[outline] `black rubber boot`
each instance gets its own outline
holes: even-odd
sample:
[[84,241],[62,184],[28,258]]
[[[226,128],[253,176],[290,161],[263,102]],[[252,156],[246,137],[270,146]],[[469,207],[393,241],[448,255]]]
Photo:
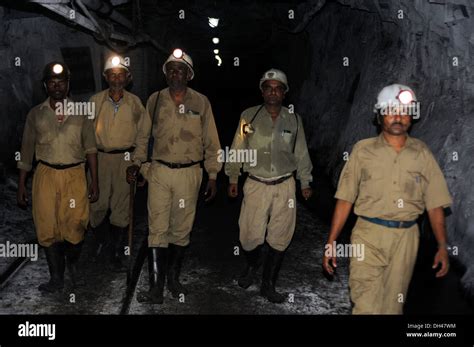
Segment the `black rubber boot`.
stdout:
[[75,245],[66,241],[65,244],[65,248],[66,266],[69,272],[73,287],[77,287],[84,286],[85,284],[84,278],[78,269],[78,263],[82,248],[83,242],[76,244]]
[[125,254],[125,249],[124,244],[125,236],[127,232],[127,227],[124,228],[112,225],[110,227],[111,248],[110,250],[111,254],[110,261],[113,272],[126,272],[127,268],[122,259],[124,258]]
[[110,230],[110,223],[106,217],[99,226],[92,228],[95,240],[95,249],[93,257],[93,262],[104,262],[107,253],[106,249],[109,247],[111,242],[110,237],[109,228]]
[[266,259],[263,271],[262,281],[260,294],[271,302],[274,303],[280,303],[285,302],[286,296],[276,292],[275,287],[279,271],[284,257],[285,251],[278,251],[269,246],[268,253]]
[[149,283],[149,290],[146,292],[139,292],[137,295],[137,302],[143,303],[162,304],[164,299],[163,297],[168,257],[168,249],[160,247],[150,247],[148,250],[148,261]]
[[242,249],[243,253],[245,254],[247,263],[245,268],[243,272],[240,276],[238,281],[238,285],[243,288],[246,289],[254,283],[256,273],[258,269],[261,264],[261,253],[262,245],[258,245],[254,250],[250,251],[246,251]]
[[50,246],[44,248],[50,274],[50,278],[49,282],[41,284],[38,288],[41,292],[54,293],[60,291],[64,288],[64,277],[65,265],[64,250],[64,246],[62,242],[57,242]]
[[178,298],[180,294],[188,294],[187,289],[179,282],[179,278],[185,251],[186,247],[173,244],[169,244],[168,248],[169,250],[168,264],[167,277],[167,287],[170,292],[174,298]]

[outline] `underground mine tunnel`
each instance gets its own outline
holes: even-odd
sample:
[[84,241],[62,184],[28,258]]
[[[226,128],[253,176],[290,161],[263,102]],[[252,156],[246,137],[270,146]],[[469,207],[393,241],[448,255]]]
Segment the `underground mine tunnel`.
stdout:
[[[418,206],[419,249],[415,250],[416,262],[404,303],[404,314],[473,314],[474,290],[474,165],[472,160],[474,148],[474,4],[467,0],[392,1],[384,0],[232,1],[73,0],[69,1],[36,0],[32,1],[3,1],[0,10],[0,166],[1,170],[0,229],[2,282],[0,292],[0,314],[248,314],[349,315],[352,311],[348,257],[338,257],[338,269],[333,277],[322,271],[322,259],[336,203],[335,194],[347,157],[359,140],[382,136],[373,111],[381,88],[397,83],[409,87],[419,106],[419,117],[413,117],[409,136],[424,142],[438,165],[447,185],[453,204],[432,206],[436,196],[423,190]],[[176,47],[184,51],[184,58],[172,57],[175,62],[190,56],[194,75],[187,86],[207,97],[215,122],[221,148],[231,147],[243,110],[263,103],[260,78],[273,96],[281,93],[267,83],[273,77],[277,85],[289,87],[282,104],[301,116],[300,138],[307,146],[312,168],[312,197],[304,199],[302,182],[296,180],[296,229],[282,263],[276,287],[290,299],[275,304],[261,296],[259,282],[266,264],[257,272],[253,285],[243,290],[237,282],[246,262],[239,235],[239,219],[243,197],[251,191],[241,187],[251,181],[245,173],[240,177],[238,198],[228,198],[229,179],[223,167],[217,175],[217,194],[211,202],[204,199],[210,172],[205,169],[196,205],[196,215],[181,272],[181,282],[190,289],[188,296],[175,298],[165,289],[163,305],[140,303],[137,293],[148,290],[147,242],[150,223],[146,204],[151,184],[135,188],[132,253],[122,260],[131,262],[128,273],[110,271],[108,261],[96,258],[97,235],[91,226],[86,231],[78,265],[86,284],[74,286],[66,269],[64,289],[58,293],[44,294],[37,287],[50,279],[44,247],[36,248],[38,238],[32,214],[34,201],[47,190],[48,181],[32,195],[32,177],[45,167],[36,157],[25,182],[30,199],[26,208],[16,206],[24,130],[30,110],[46,101],[49,79],[43,86],[45,65],[54,61],[70,69],[69,99],[82,103],[109,87],[104,71],[111,56],[120,55],[132,80],[125,88],[137,97],[134,102],[146,106],[150,95],[169,86],[162,67]],[[425,205],[444,208],[447,244],[435,237]],[[437,279],[431,265],[439,246],[448,253],[450,265],[448,275]],[[348,245],[358,216],[352,211],[337,242]],[[381,181],[393,173],[385,165],[388,153],[372,164],[383,172],[365,174]],[[12,253],[15,246],[26,243],[38,251],[37,258]],[[394,190],[386,182],[365,182],[382,195]],[[266,245],[262,253],[269,259],[280,254]],[[277,71],[269,77],[263,73],[276,68],[286,73],[286,84]],[[254,180],[267,189],[277,189],[287,182],[271,185]],[[179,180],[179,167],[165,178]],[[411,229],[395,228],[396,232],[418,233],[415,226]],[[67,147],[77,146],[71,138],[59,143]],[[36,132],[49,130],[41,122],[34,127]],[[272,149],[272,160],[279,160],[282,153]],[[286,218],[279,218],[276,228],[288,224]],[[120,103],[111,99],[105,102],[120,109]],[[104,220],[116,218],[110,209]],[[99,152],[99,167],[103,156],[115,154]],[[59,221],[42,221],[48,225],[60,225]],[[41,141],[31,135],[26,143]],[[124,213],[130,213],[128,197]],[[64,170],[48,166],[54,173]],[[54,141],[46,135],[42,141]],[[431,191],[443,190],[432,185]],[[108,194],[104,187],[98,194]],[[287,149],[285,156],[294,155]],[[381,240],[386,236],[373,235]]]

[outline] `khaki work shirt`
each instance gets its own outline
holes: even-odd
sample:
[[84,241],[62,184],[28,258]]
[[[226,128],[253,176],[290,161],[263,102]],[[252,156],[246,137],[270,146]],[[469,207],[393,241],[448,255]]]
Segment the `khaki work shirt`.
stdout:
[[[298,178],[301,182],[301,189],[307,188],[312,180],[312,163],[308,151],[302,120],[300,116],[289,112],[288,108],[282,107],[279,115],[274,124],[269,112],[263,106],[252,122],[253,133],[243,134],[243,125],[249,123],[262,105],[246,109],[241,116],[238,128],[235,134],[231,149],[245,149],[256,150],[256,165],[248,161],[243,162],[226,162],[225,171],[229,178],[230,183],[237,183],[242,165],[244,171],[261,178],[275,178],[290,174],[296,170]],[[293,154],[293,145],[296,149]],[[297,137],[295,146],[295,135]]]
[[94,122],[96,139],[98,148],[107,152],[108,151],[126,149],[130,147],[135,147],[132,157],[133,164],[139,165],[146,160],[146,152],[151,126],[150,118],[140,100],[137,96],[125,90],[122,99],[115,105],[109,97],[109,88],[90,97],[90,102],[95,102],[95,115]]
[[[169,87],[160,91],[153,128],[154,143],[152,160],[161,160],[173,163],[187,163],[200,161],[204,159],[204,166],[210,179],[216,179],[217,173],[222,169],[222,163],[218,162],[217,157],[220,144],[211,106],[207,97],[188,87],[182,105],[176,106],[170,95]],[[153,119],[158,92],[154,92],[149,98],[147,104],[147,109]]]
[[405,145],[398,154],[381,134],[377,137],[361,140],[355,144],[349,159],[342,170],[335,197],[355,204],[354,211],[356,215],[398,221],[411,221],[416,219],[425,209],[430,210],[434,208],[451,206],[452,202],[444,176],[433,155],[425,143],[420,140],[408,136]]
[[[69,115],[65,114],[63,122],[58,122],[58,117],[50,105],[50,100],[48,97],[44,102],[31,109],[27,116],[23,134],[21,152],[21,159],[17,164],[17,168],[27,171],[32,170],[32,163],[34,155],[36,155],[36,160],[41,160],[51,164],[60,165],[66,165],[85,161],[87,154],[98,152],[97,151],[92,121],[86,116],[80,115]],[[67,102],[73,102],[68,99]]]

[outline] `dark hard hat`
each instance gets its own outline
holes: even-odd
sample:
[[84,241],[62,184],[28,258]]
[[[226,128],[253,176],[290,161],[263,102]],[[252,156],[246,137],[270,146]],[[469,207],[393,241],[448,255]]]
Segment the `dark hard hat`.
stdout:
[[59,62],[53,61],[55,62],[48,63],[44,68],[42,81],[45,82],[52,78],[56,78],[69,80],[70,78],[70,71],[68,67],[65,63]]

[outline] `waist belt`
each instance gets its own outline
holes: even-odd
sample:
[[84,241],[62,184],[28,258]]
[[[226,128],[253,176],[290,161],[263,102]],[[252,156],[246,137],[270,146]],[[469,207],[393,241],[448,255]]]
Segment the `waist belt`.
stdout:
[[378,218],[372,218],[361,216],[361,218],[370,222],[387,227],[392,228],[409,228],[415,224],[416,224],[416,220],[414,221],[391,221]]
[[167,166],[172,169],[176,169],[185,168],[200,164],[203,162],[201,161],[186,163],[172,163],[161,160],[155,160],[158,162]]
[[257,177],[253,176],[254,175],[249,175],[248,177],[253,180],[263,183],[267,185],[276,185],[281,183],[293,176],[291,175],[282,177],[278,179],[271,181],[262,180]]
[[114,150],[110,151],[106,151],[102,149],[98,149],[99,152],[110,154],[118,154],[128,152],[133,152],[135,148],[136,147],[128,147],[130,148]]
[[46,162],[42,160],[39,160],[39,163],[43,163],[42,164],[47,166],[58,170],[62,170],[74,167],[79,165],[83,163],[81,162],[70,164],[60,165],[62,164],[51,164]]

